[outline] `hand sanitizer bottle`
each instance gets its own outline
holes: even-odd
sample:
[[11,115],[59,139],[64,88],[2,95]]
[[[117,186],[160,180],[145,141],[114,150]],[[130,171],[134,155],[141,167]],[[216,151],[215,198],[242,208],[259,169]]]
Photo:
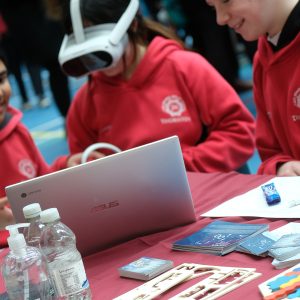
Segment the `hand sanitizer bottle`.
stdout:
[[40,242],[41,249],[47,258],[50,274],[53,280],[56,290],[57,299],[62,300],[87,300],[91,299],[91,293],[85,271],[81,255],[80,254],[76,247],[76,239],[74,234],[71,229],[61,222],[60,221],[60,216],[56,208],[51,208],[41,212],[41,222],[45,224],[45,226],[42,231]]
[[40,238],[42,230],[44,226],[41,222],[40,219],[41,207],[39,203],[33,203],[28,205],[23,208],[23,213],[26,220],[29,224],[29,226],[24,228],[24,229],[23,233],[28,246],[31,246],[39,248],[40,246]]
[[27,246],[24,236],[18,232],[18,228],[23,227],[28,224],[7,225],[6,229],[10,232],[10,236],[8,239],[8,243],[10,251],[4,259],[2,266],[2,273],[9,299],[14,300],[18,300],[43,299],[47,300],[54,299],[53,290],[50,279],[46,258],[38,248]]

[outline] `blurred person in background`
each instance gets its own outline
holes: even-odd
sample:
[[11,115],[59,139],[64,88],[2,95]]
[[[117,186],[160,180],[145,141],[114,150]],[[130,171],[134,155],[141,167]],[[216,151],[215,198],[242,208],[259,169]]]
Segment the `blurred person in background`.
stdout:
[[10,0],[8,1],[0,1],[0,12],[9,29],[10,36],[14,44],[20,51],[23,58],[29,63],[46,68],[49,72],[49,77],[50,87],[59,112],[64,117],[66,117],[70,104],[70,93],[68,83],[68,79],[62,71],[58,62],[58,54],[63,36],[63,29],[62,25],[59,21],[51,19],[47,16],[45,6],[43,0]]
[[39,106],[43,108],[48,107],[50,104],[48,99],[46,98],[42,81],[41,72],[41,68],[36,64],[26,62],[22,56],[22,52],[14,43],[14,39],[11,38],[9,31],[0,13],[0,44],[4,50],[6,54],[8,62],[8,67],[9,71],[15,78],[19,89],[21,100],[22,101],[21,106],[22,110],[27,110],[33,107],[31,102],[29,101],[28,92],[25,85],[22,72],[23,68],[27,69],[36,97],[37,97]]

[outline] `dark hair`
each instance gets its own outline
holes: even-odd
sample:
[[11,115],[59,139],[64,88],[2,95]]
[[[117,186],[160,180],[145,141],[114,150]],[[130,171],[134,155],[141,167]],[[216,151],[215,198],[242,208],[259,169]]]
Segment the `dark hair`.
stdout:
[[7,67],[7,57],[2,47],[1,46],[0,44],[0,59]]
[[[96,25],[106,23],[117,23],[123,13],[129,4],[130,0],[81,0],[81,13],[83,20],[87,20]],[[169,39],[173,39],[183,45],[182,41],[177,36],[174,31],[152,20],[143,18],[139,12],[135,19],[137,23],[136,29],[131,26],[128,30],[129,39],[134,43],[148,44],[156,36],[162,36]],[[70,3],[70,0],[66,0],[63,7],[64,13],[63,13],[66,32],[72,32],[72,26],[69,7]]]

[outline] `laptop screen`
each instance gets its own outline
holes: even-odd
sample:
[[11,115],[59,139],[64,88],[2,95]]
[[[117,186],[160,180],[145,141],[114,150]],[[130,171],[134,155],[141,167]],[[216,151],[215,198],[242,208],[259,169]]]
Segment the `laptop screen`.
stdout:
[[59,211],[62,221],[74,231],[77,239],[77,246],[82,255],[88,255],[116,244],[138,236],[168,229],[195,221],[194,208],[181,151],[180,145],[177,135],[83,164],[6,187],[6,191],[16,222],[24,222],[22,209],[25,205],[36,202],[40,203],[42,209],[56,207]]

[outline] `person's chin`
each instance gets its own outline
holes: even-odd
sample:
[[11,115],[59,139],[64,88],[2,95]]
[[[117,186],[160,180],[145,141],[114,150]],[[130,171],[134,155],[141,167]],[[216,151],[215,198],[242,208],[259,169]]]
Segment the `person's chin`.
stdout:
[[255,41],[259,39],[259,35],[255,33],[243,32],[238,32],[242,37],[244,40],[250,42]]
[[242,36],[245,41],[249,42],[253,42],[258,40],[259,38],[259,36],[254,36],[256,37],[252,36],[244,36],[246,37]]
[[102,71],[103,74],[108,77],[115,77],[119,75],[119,72],[118,72],[111,70],[112,71],[108,70],[106,71]]

